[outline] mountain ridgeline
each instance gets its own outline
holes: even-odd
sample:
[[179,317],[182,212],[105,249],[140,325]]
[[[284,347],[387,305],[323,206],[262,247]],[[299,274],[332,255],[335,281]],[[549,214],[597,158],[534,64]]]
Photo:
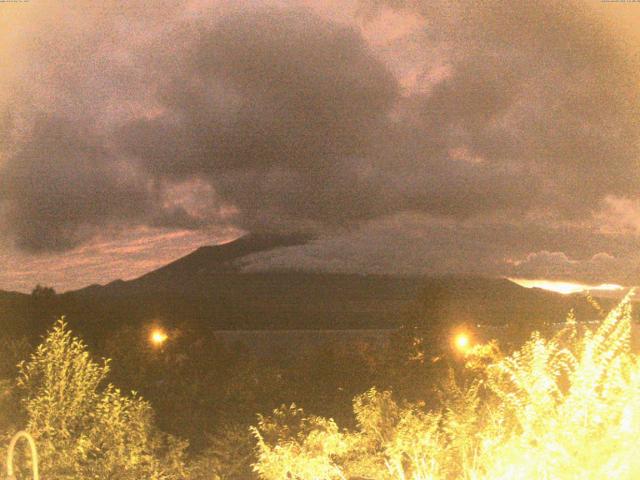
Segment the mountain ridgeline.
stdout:
[[[0,336],[4,355],[0,356],[0,378],[15,378],[17,362],[26,358],[59,316],[65,316],[71,330],[85,341],[96,356],[111,359],[111,380],[123,391],[137,391],[154,406],[160,429],[189,440],[193,452],[200,452],[209,445],[211,432],[226,432],[224,425],[234,425],[252,453],[255,439],[247,434],[258,413],[266,414],[294,399],[309,411],[344,423],[351,421],[351,400],[374,384],[408,399],[435,398],[431,390],[446,369],[449,361],[421,363],[420,358],[439,358],[448,350],[451,330],[463,325],[479,338],[495,335],[506,346],[550,322],[562,321],[572,307],[579,319],[593,320],[597,313],[584,296],[564,296],[546,291],[524,288],[504,279],[461,277],[410,277],[291,271],[246,272],[242,266],[250,263],[248,256],[307,242],[304,237],[250,236],[223,245],[200,248],[186,256],[138,278],[57,294],[51,288],[39,287],[30,295],[0,291]],[[161,347],[148,341],[155,326],[163,327],[170,340]],[[235,479],[251,478],[243,473]]]
[[[186,324],[206,330],[338,329],[394,328],[407,323],[417,323],[425,327],[460,324],[521,324],[524,328],[542,321],[553,322],[562,321],[572,307],[579,318],[592,319],[597,314],[583,295],[565,296],[537,289],[526,289],[507,280],[472,277],[387,276],[295,271],[244,272],[241,267],[243,259],[249,255],[308,242],[308,238],[298,236],[248,235],[225,245],[201,247],[188,255],[136,279],[92,286],[58,295],[27,295],[0,291],[0,321],[5,332],[41,335],[57,316],[64,315],[76,330],[94,336],[124,325],[148,324],[153,322],[176,326]],[[610,301],[603,300],[605,309],[611,305]]]

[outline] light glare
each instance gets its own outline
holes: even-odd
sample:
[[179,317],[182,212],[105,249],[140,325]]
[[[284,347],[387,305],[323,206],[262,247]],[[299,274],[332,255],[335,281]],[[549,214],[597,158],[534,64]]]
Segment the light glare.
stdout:
[[150,339],[151,343],[155,346],[157,347],[161,346],[168,340],[168,336],[165,331],[164,331],[160,329],[154,329],[151,334]]
[[458,333],[455,337],[455,338],[454,342],[456,347],[459,351],[463,352],[467,350],[470,344],[470,340],[469,336],[465,333]]

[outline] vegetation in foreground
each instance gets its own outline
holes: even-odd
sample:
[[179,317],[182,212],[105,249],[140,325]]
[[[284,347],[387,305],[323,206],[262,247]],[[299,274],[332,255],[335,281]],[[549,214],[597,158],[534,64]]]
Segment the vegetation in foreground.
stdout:
[[[342,429],[333,418],[309,415],[295,405],[279,407],[269,415],[260,415],[250,434],[246,426],[232,422],[213,433],[206,448],[190,453],[187,442],[160,430],[150,404],[134,393],[126,395],[109,383],[110,363],[94,361],[84,343],[72,335],[64,321],[59,321],[28,360],[19,364],[16,385],[6,384],[2,400],[4,439],[24,426],[35,436],[41,454],[43,478],[55,480],[88,479],[218,480],[222,479],[307,480],[360,479],[388,480],[554,478],[563,479],[640,478],[640,460],[634,455],[640,428],[640,356],[630,350],[631,304],[628,297],[593,331],[583,327],[570,315],[563,329],[548,339],[535,332],[518,351],[503,355],[495,342],[466,347],[460,368],[444,376],[437,398],[398,401],[388,389],[373,388],[353,399],[354,424]],[[431,363],[421,351],[410,357]],[[28,458],[23,458],[22,469],[28,469]],[[13,345],[18,352],[24,345]]]
[[259,452],[255,469],[263,479],[395,479],[399,480],[476,479],[640,479],[640,459],[636,453],[640,429],[640,356],[630,351],[631,308],[628,296],[594,331],[582,330],[571,315],[564,329],[548,340],[536,333],[518,350],[507,356],[502,355],[494,343],[473,347],[466,352],[466,367],[457,380],[452,373],[443,385],[440,408],[429,410],[420,403],[397,403],[390,392],[373,389],[355,398],[353,406],[358,428],[344,431],[331,419],[307,415],[295,406],[277,409],[270,417],[261,417],[255,431]]
[[186,443],[159,431],[155,425],[153,410],[149,404],[135,394],[125,395],[107,381],[109,370],[108,360],[101,363],[92,360],[83,342],[72,335],[63,321],[59,321],[29,359],[18,366],[19,372],[14,398],[6,399],[19,403],[24,424],[36,441],[40,458],[40,468],[45,478],[61,480],[114,478],[136,480],[142,479],[167,480],[184,478],[186,472],[184,458]]

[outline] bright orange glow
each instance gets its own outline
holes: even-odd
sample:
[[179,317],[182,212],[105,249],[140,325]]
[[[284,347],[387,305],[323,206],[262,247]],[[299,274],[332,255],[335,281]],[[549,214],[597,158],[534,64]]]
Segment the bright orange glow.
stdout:
[[624,290],[623,286],[616,284],[609,284],[605,283],[597,285],[581,284],[583,283],[561,281],[543,280],[537,280],[514,278],[509,278],[509,280],[517,284],[526,288],[538,288],[566,295],[588,291],[615,291]]
[[470,338],[468,334],[464,333],[458,333],[455,337],[454,342],[456,349],[460,351],[460,352],[464,352],[469,348],[470,344]]
[[168,339],[168,335],[167,334],[164,330],[158,328],[151,331],[150,340],[155,347],[159,347],[163,345]]

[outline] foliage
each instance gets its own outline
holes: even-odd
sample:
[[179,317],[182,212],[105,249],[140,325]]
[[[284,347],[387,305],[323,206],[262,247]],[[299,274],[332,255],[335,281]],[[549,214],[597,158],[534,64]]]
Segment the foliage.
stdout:
[[237,424],[227,424],[209,436],[209,445],[192,463],[188,478],[192,480],[247,480],[255,477],[250,465],[255,461],[255,442],[248,426]]
[[640,459],[636,454],[636,441],[640,433],[640,356],[630,349],[631,311],[630,295],[593,330],[580,327],[571,314],[562,330],[548,339],[535,332],[519,350],[504,356],[494,343],[479,345],[467,352],[466,369],[459,375],[450,374],[442,384],[440,408],[428,410],[424,403],[398,404],[389,392],[372,389],[354,400],[357,428],[350,430],[340,429],[333,420],[306,415],[296,407],[276,409],[270,417],[260,417],[254,432],[258,441],[258,459],[254,467],[262,479],[332,480],[352,478],[384,480],[469,479],[479,480],[525,478],[569,479],[640,478]]
[[165,480],[183,478],[183,453],[186,446],[183,442],[162,433],[154,426],[153,411],[148,403],[135,395],[127,396],[106,381],[109,371],[108,360],[98,363],[91,358],[83,342],[71,334],[63,320],[59,320],[44,341],[31,356],[29,360],[19,365],[18,388],[27,420],[27,429],[35,437],[41,458],[41,468],[44,477],[53,480],[104,479],[111,478],[137,480],[143,478],[153,480]]
[[55,297],[56,293],[54,288],[50,287],[43,286],[39,284],[37,284],[32,291],[31,294],[34,298],[39,299],[49,299]]
[[306,417],[302,409],[293,405],[274,410],[273,415],[268,417],[259,415],[258,427],[253,430],[258,440],[259,458],[255,468],[261,477],[271,479],[293,478],[298,479],[345,479],[342,469],[335,460],[349,451],[349,445],[333,420],[314,416]]

